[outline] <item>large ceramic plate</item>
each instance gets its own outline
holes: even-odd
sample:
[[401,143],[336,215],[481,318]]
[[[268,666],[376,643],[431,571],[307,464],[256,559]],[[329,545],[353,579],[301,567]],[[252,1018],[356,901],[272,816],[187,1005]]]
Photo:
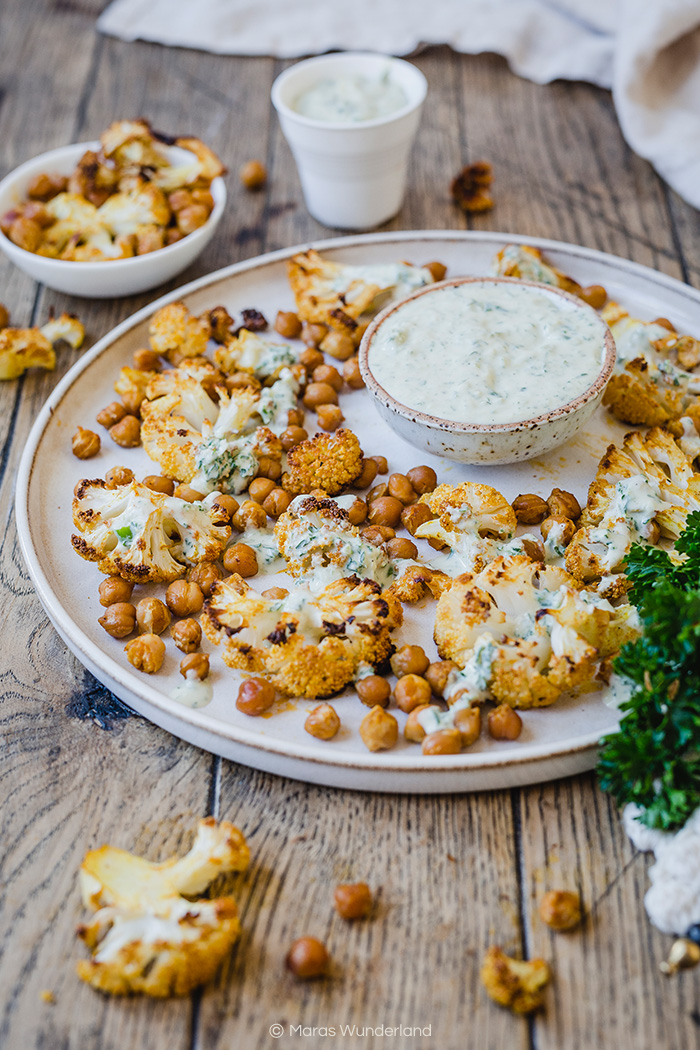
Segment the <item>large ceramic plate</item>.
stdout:
[[[39,596],[59,635],[83,663],[118,696],[156,724],[205,749],[250,766],[307,781],[357,789],[429,793],[508,787],[577,773],[594,766],[596,741],[616,724],[616,717],[597,694],[558,702],[553,708],[524,713],[524,731],[516,743],[498,743],[484,735],[477,746],[459,755],[425,758],[417,747],[402,742],[391,752],[367,753],[356,730],[366,710],[349,694],[334,701],[344,726],[332,742],[317,741],[303,730],[304,712],[314,705],[306,700],[289,703],[270,717],[251,719],[235,710],[237,680],[216,655],[212,659],[213,703],[195,711],[173,701],[169,696],[178,681],[178,653],[170,640],[163,672],[151,678],[137,672],[127,663],[122,644],[106,635],[98,623],[98,569],[75,555],[70,547],[72,490],[78,477],[102,475],[114,463],[126,463],[141,477],[156,470],[142,450],[119,450],[106,439],[100,456],[83,464],[72,456],[70,438],[77,425],[92,426],[96,411],[114,398],[113,383],[118,370],[136,348],[146,345],[148,317],[163,303],[182,296],[196,314],[223,302],[232,314],[253,306],[273,318],[278,308],[293,308],[284,270],[293,248],[231,266],[170,294],[127,320],[85,354],[57,387],[34,426],[21,463],[17,485],[17,519],[22,550]],[[543,249],[555,264],[585,284],[603,284],[612,297],[643,318],[670,316],[681,331],[700,332],[700,294],[677,281],[630,262],[582,248],[544,240],[518,238]],[[471,468],[435,458],[430,461],[443,481],[477,480],[494,485],[512,499],[520,492],[535,491],[546,496],[555,484],[574,491],[583,502],[598,459],[609,442],[625,432],[601,409],[577,440],[536,460],[510,467]],[[487,273],[495,251],[514,237],[492,233],[405,232],[335,239],[314,245],[334,259],[357,263],[409,260],[419,264],[437,259],[448,265],[450,275]],[[387,455],[391,469],[403,471],[428,458],[393,435],[363,391],[342,395],[341,402],[349,426],[359,434],[365,453]],[[408,607],[400,637],[421,643],[432,656],[435,652],[431,637],[434,604]]]

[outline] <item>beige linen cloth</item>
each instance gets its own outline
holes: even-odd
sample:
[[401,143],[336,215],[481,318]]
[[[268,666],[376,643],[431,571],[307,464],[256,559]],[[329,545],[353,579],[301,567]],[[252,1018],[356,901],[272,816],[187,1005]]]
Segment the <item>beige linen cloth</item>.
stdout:
[[587,81],[611,89],[622,129],[631,148],[650,161],[674,189],[694,206],[700,208],[700,0],[431,0],[291,0],[114,0],[98,20],[100,31],[129,40],[139,39],[224,54],[296,57],[333,50],[369,50],[405,56],[428,44],[447,44],[464,53],[496,52],[505,56],[515,73],[541,84],[559,78]]

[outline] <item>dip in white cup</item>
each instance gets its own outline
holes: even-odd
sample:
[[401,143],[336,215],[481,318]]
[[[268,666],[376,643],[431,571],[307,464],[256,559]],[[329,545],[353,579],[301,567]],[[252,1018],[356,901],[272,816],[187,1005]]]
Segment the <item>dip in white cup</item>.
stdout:
[[[282,129],[295,158],[307,207],[312,216],[327,226],[351,229],[363,229],[376,226],[391,218],[401,207],[405,191],[408,157],[418,126],[422,107],[427,91],[427,80],[416,67],[405,61],[381,54],[348,52],[309,59],[287,69],[275,81],[272,88],[272,101],[278,113]],[[346,109],[339,108],[337,120],[316,119],[298,112],[297,105],[324,116],[333,114],[332,85],[353,84],[362,89],[365,81],[377,82],[379,95],[387,80],[396,90],[377,99],[379,110],[385,104],[391,111],[368,120],[348,118],[363,113],[355,91]],[[316,89],[324,83],[329,87],[327,109]]]

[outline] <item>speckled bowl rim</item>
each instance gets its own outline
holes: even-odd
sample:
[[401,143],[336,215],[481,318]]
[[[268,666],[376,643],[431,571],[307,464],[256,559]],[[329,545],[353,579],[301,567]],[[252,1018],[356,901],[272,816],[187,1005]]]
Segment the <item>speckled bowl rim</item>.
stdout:
[[[476,434],[515,433],[536,429],[544,424],[575,414],[588,403],[602,394],[612,374],[617,355],[613,335],[606,323],[594,309],[578,297],[561,289],[542,283],[501,276],[457,277],[423,286],[399,302],[390,304],[373,319],[363,335],[359,350],[359,367],[366,386],[371,395],[394,413],[430,429],[449,433]],[[605,352],[604,363],[594,383],[574,399],[541,415],[508,423],[468,423],[450,420],[420,411],[404,404],[392,395],[378,382],[369,364],[369,355],[373,339],[385,321],[408,304],[423,296],[438,293],[450,287],[473,284],[509,284],[536,289],[564,299],[576,307],[590,312],[600,326]]]

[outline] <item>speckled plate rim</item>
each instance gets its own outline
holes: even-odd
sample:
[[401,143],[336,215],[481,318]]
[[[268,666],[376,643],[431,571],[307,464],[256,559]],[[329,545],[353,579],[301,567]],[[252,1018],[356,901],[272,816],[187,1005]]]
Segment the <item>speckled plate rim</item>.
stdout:
[[64,376],[44,405],[31,430],[17,472],[15,506],[20,549],[40,601],[61,638],[81,662],[115,694],[148,719],[194,745],[252,767],[309,782],[352,789],[433,794],[492,789],[540,782],[584,771],[594,766],[599,733],[584,734],[558,743],[523,745],[518,751],[463,753],[457,756],[407,757],[389,752],[361,755],[338,752],[321,756],[312,747],[263,738],[255,732],[222,723],[203,712],[178,705],[111,658],[80,630],[56,595],[39,561],[29,518],[30,491],[35,462],[43,436],[54,411],[80,376],[116,341],[164,305],[248,271],[273,266],[304,250],[326,251],[376,244],[405,244],[446,241],[500,245],[513,241],[615,268],[632,277],[637,275],[689,300],[700,309],[700,292],[681,282],[645,266],[602,252],[558,241],[499,232],[425,230],[367,234],[312,241],[252,258],[208,274],[151,302],[101,338]]

